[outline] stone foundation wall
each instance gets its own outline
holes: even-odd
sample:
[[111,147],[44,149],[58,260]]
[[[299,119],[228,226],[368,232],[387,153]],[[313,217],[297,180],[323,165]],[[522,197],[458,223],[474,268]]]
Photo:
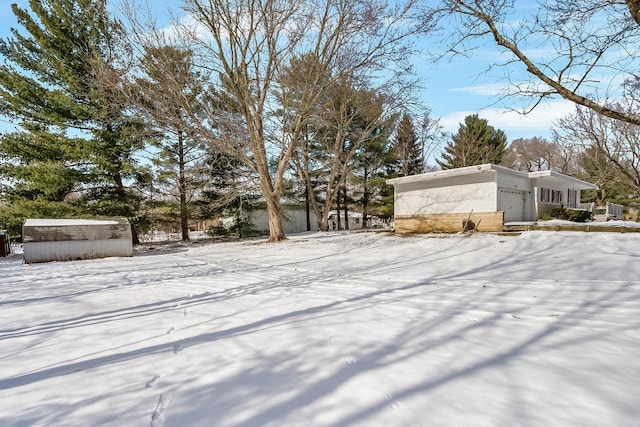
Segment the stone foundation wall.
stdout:
[[[469,217],[469,213],[450,213],[448,214],[430,214],[408,215],[399,215],[394,217],[395,225],[395,231],[398,233],[420,233],[443,232],[457,232],[462,231],[463,223]],[[477,226],[478,231],[491,232],[495,232],[502,231],[504,214],[501,210],[500,212],[472,213],[470,218]]]

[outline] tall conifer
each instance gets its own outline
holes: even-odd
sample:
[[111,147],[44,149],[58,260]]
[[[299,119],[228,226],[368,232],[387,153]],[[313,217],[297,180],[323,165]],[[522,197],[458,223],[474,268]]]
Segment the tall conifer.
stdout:
[[0,112],[19,125],[17,131],[0,135],[0,175],[8,185],[4,189],[9,210],[19,209],[9,214],[14,219],[27,216],[110,215],[135,216],[136,200],[126,183],[135,174],[133,154],[141,146],[140,125],[127,114],[127,101],[121,90],[122,78],[126,68],[127,48],[122,45],[123,28],[108,16],[105,0],[29,0],[29,11],[12,4],[12,10],[24,32],[12,28],[12,38],[0,41],[0,54],[5,59],[0,68]]
[[460,124],[458,132],[453,136],[451,141],[446,145],[445,150],[441,155],[442,159],[436,162],[444,169],[450,169],[489,163],[500,164],[504,153],[506,149],[507,139],[503,131],[497,130],[488,124],[487,120],[479,118],[478,115],[470,115],[465,118],[464,124]]

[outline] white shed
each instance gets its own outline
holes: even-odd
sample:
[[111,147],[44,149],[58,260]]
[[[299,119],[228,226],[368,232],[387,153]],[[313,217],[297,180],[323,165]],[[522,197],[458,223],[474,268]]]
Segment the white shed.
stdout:
[[522,172],[492,164],[474,166],[433,172],[391,179],[386,182],[394,186],[394,219],[396,232],[459,231],[472,211],[471,218],[481,231],[500,231],[505,223],[536,220],[555,207],[576,208],[580,202],[581,190],[597,188],[592,184],[554,171]]
[[110,218],[108,219],[26,219],[23,225],[23,251],[25,263],[57,261],[62,261],[132,255],[132,238],[130,222],[125,218]]
[[[306,212],[303,206],[282,204],[283,217],[282,220],[285,234],[291,234],[307,232],[307,223]],[[268,233],[269,229],[268,214],[266,208],[259,208],[247,212],[250,221],[257,231]],[[318,231],[318,222],[315,214],[312,210],[310,213],[310,231]]]

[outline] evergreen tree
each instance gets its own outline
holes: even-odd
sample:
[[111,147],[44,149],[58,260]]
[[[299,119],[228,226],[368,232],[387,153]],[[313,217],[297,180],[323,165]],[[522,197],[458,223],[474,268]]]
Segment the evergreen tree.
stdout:
[[442,160],[436,162],[444,169],[450,169],[489,163],[500,164],[504,153],[506,149],[507,139],[503,131],[495,129],[489,125],[486,119],[479,118],[478,115],[470,115],[465,118],[464,124],[460,124],[457,134],[453,136],[451,141],[446,145],[445,150],[441,155]]
[[369,220],[370,215],[386,216],[386,211],[382,201],[387,186],[386,181],[387,177],[386,172],[387,165],[395,159],[394,147],[390,142],[389,136],[391,124],[381,121],[379,127],[374,129],[368,138],[354,156],[351,168],[352,174],[351,182],[353,186],[353,192],[356,204],[361,209],[363,221],[362,228],[370,227]]
[[204,91],[203,77],[193,69],[192,55],[190,51],[170,46],[148,47],[141,61],[141,67],[146,77],[137,79],[136,84],[140,108],[159,135],[152,143],[158,149],[154,154],[152,161],[158,170],[159,183],[173,203],[177,202],[182,240],[189,240],[189,222],[191,215],[192,200],[196,192],[204,183],[204,144],[193,136],[189,130],[194,127],[189,121],[189,115],[185,111],[185,101],[192,109],[197,104],[196,99],[201,97]]
[[404,114],[401,119],[396,130],[395,145],[394,149],[396,157],[395,172],[396,176],[406,176],[424,173],[424,164],[422,148],[414,129],[410,115]]
[[603,205],[608,201],[612,201],[625,203],[628,195],[634,193],[633,188],[626,176],[622,174],[617,166],[607,155],[602,148],[596,145],[592,145],[579,154],[578,158],[578,162],[582,170],[581,178],[592,182],[599,187],[594,190],[583,191],[582,196],[587,200],[594,201],[599,205]]
[[226,218],[233,218],[230,226],[221,225],[213,230],[208,230],[209,234],[220,235],[226,235],[233,234],[240,238],[248,236],[254,232],[253,225],[249,220],[248,213],[256,207],[259,197],[253,184],[256,178],[243,163],[234,157],[217,152],[210,152],[207,156],[207,165],[209,176],[207,185],[201,197],[194,204],[199,207],[201,219]]
[[6,61],[0,68],[0,111],[20,125],[21,130],[0,136],[0,175],[8,185],[4,188],[9,209],[15,209],[14,216],[120,215],[135,219],[138,199],[125,183],[135,174],[134,153],[141,143],[139,122],[127,116],[127,101],[120,87],[125,66],[121,61],[125,57],[123,28],[108,16],[105,0],[29,0],[30,11],[12,5],[13,12],[26,33],[13,29],[13,38],[0,41],[0,53]]

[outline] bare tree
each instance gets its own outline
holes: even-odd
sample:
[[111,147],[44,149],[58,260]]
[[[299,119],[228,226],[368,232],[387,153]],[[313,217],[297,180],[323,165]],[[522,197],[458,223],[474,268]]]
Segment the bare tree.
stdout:
[[577,168],[575,164],[577,153],[575,144],[566,141],[564,145],[556,142],[552,142],[540,137],[535,137],[531,138],[520,138],[513,140],[505,152],[502,160],[503,165],[514,169],[529,172],[545,170],[554,170],[566,174],[572,174],[576,172]]
[[[618,180],[621,176],[624,182],[636,191],[640,193],[640,147],[638,143],[640,139],[640,126],[609,118],[587,108],[578,106],[575,113],[560,120],[556,130],[558,137],[565,141],[580,142],[584,147],[584,155],[589,157],[590,164],[597,165],[607,179],[611,179],[611,167],[616,168]],[[611,107],[623,111],[637,111],[628,104],[618,104]]]
[[[327,230],[329,213],[333,205],[346,191],[345,187],[350,174],[353,159],[366,142],[376,137],[375,130],[386,125],[386,111],[385,97],[371,90],[354,88],[352,80],[346,80],[339,84],[335,83],[329,95],[313,116],[314,132],[305,134],[314,141],[308,141],[299,147],[294,156],[294,160],[300,180],[306,184],[307,192],[312,195],[310,205],[317,217],[320,230]],[[314,183],[314,169],[309,167],[311,161],[324,173],[322,199],[315,197],[317,193]]]
[[282,108],[290,108],[288,102],[279,102],[278,97],[284,96],[279,80],[281,70],[294,58],[309,53],[318,59],[318,72],[310,76],[312,83],[330,70],[336,79],[346,76],[356,76],[360,79],[390,78],[397,83],[405,82],[409,74],[410,40],[417,31],[411,15],[416,0],[410,0],[401,4],[390,4],[380,0],[183,0],[183,9],[189,17],[175,23],[172,29],[179,40],[194,52],[194,64],[212,76],[210,83],[218,99],[195,108],[185,97],[183,110],[192,114],[193,133],[216,150],[240,160],[259,177],[259,186],[268,211],[270,234],[269,240],[275,242],[285,238],[282,225],[281,199],[284,191],[286,172],[306,124],[308,115],[327,89],[322,85],[310,84],[297,102],[295,114],[282,114]]
[[[633,79],[638,66],[638,57],[635,53],[640,39],[640,0],[543,0],[535,13],[525,16],[514,0],[442,0],[439,9],[429,11],[440,16],[440,21],[448,23],[445,32],[447,39],[455,41],[449,45],[449,53],[469,52],[470,47],[478,45],[480,39],[488,38],[511,56],[507,60],[493,66],[504,66],[520,63],[532,77],[527,82],[511,81],[511,88],[506,95],[520,95],[530,103],[526,114],[545,98],[557,95],[577,104],[591,109],[607,117],[640,126],[640,116],[637,112],[618,109],[618,105],[598,100],[611,98],[619,88],[603,85],[602,80],[612,82]],[[451,39],[451,28],[455,29]],[[597,93],[604,89],[607,93]]]
[[436,155],[436,151],[440,150],[442,142],[446,140],[446,134],[444,131],[439,118],[432,117],[431,109],[427,108],[422,111],[419,121],[419,137],[422,149],[423,165],[425,172],[432,168],[436,166],[428,162],[432,158]]

